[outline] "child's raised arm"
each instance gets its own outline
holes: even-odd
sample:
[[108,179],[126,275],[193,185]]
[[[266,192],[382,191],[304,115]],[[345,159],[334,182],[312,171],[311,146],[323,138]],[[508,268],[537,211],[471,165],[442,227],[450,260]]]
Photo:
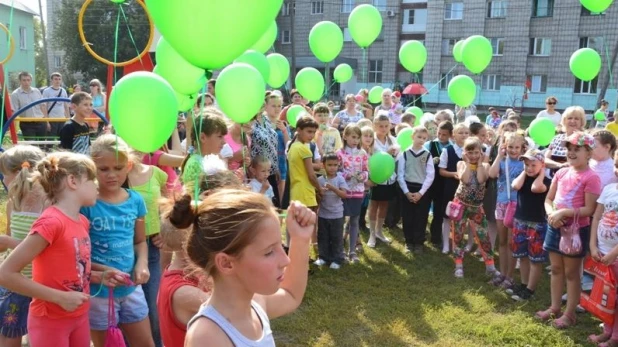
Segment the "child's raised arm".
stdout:
[[504,157],[503,153],[503,149],[498,150],[498,155],[491,166],[490,170],[489,171],[489,177],[494,178],[498,178],[500,173],[500,164],[502,160]]
[[[544,182],[545,175],[544,174],[544,165],[543,168],[537,177],[533,182],[531,187],[531,191],[538,194],[545,193],[548,189]],[[523,173],[525,174],[525,170]]]
[[[525,170],[520,173],[520,174],[511,184],[511,188],[516,191],[519,191],[522,187],[525,181],[526,175],[527,177]],[[542,171],[539,175],[542,177],[543,175]],[[534,188],[533,191],[534,193]]]
[[81,292],[71,291],[62,291],[45,286],[34,281],[22,275],[20,271],[29,264],[42,252],[50,245],[42,236],[36,234],[30,234],[22,242],[9,256],[0,266],[0,285],[10,290],[22,295],[39,299],[59,305],[65,310],[71,312],[77,309],[85,302],[89,300],[89,295]]
[[253,297],[264,309],[270,319],[282,316],[295,310],[301,303],[307,286],[308,270],[309,246],[310,241],[316,222],[316,214],[306,207],[296,201],[292,201],[287,212],[286,225],[291,237],[289,253],[290,263],[285,271],[284,279],[279,290],[275,294],[264,296],[257,294]]
[[490,168],[489,164],[485,162],[481,162],[478,164],[477,173],[477,179],[480,185],[486,182],[488,178],[489,177],[488,172]]
[[471,172],[469,168],[469,164],[464,161],[461,161],[457,163],[457,171],[456,176],[457,174],[460,180],[462,183],[467,184],[470,182],[470,178]]

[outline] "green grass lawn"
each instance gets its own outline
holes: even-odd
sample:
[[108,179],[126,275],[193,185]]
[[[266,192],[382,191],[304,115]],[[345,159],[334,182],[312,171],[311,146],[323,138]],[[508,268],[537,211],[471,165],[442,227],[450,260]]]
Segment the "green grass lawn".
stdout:
[[377,249],[366,248],[359,264],[347,265],[336,271],[325,267],[319,269],[312,265],[314,272],[310,277],[304,302],[294,314],[271,322],[278,346],[508,346],[587,346],[586,339],[589,334],[600,332],[599,321],[586,314],[578,314],[578,325],[567,331],[558,331],[547,324],[533,320],[534,313],[549,306],[549,276],[544,274],[535,299],[527,303],[516,303],[504,292],[487,284],[483,263],[470,255],[464,260],[465,279],[456,280],[452,274],[454,267],[453,260],[436,249],[430,248],[420,256],[404,255],[402,230],[394,229],[389,234],[395,241],[389,245],[378,243]]

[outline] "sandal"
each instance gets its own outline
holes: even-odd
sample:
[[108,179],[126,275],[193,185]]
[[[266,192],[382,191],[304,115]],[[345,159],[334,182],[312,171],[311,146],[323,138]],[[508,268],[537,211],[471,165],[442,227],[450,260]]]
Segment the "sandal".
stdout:
[[488,280],[488,284],[490,284],[494,286],[499,286],[506,278],[506,277],[500,274],[499,274],[495,276],[489,281]]
[[464,278],[464,272],[462,268],[456,268],[454,272],[454,274],[455,278]]
[[609,339],[606,341],[601,343],[600,342],[598,346],[603,347],[618,347],[618,340],[616,339]]
[[560,318],[557,319],[552,322],[552,326],[557,329],[566,329],[576,324],[576,318],[573,316],[567,314],[563,314]]
[[555,310],[550,307],[550,308],[547,309],[543,311],[537,311],[534,317],[539,320],[543,321],[547,321],[554,317],[559,317],[561,314],[560,310]]
[[601,333],[603,334],[595,335],[593,334],[588,336],[588,341],[592,343],[597,344],[608,341],[611,337],[611,334]]
[[512,288],[514,285],[513,279],[507,278],[501,283],[500,283],[499,287],[505,290],[508,289],[512,289]]

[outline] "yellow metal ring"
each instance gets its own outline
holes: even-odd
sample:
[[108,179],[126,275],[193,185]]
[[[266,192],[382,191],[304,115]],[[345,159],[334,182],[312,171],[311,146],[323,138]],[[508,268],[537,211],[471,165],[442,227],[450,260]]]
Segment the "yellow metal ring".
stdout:
[[12,58],[14,54],[15,48],[15,42],[13,37],[9,30],[4,24],[0,23],[0,28],[4,31],[5,31],[8,36],[8,40],[10,41],[10,45],[9,52],[7,56],[4,60],[0,61],[0,65],[4,64]]
[[86,10],[92,1],[93,0],[86,0],[82,6],[79,13],[78,18],[78,30],[81,41],[86,50],[92,55],[95,59],[104,64],[109,65],[116,67],[121,67],[129,65],[141,60],[144,55],[148,53],[150,47],[153,41],[154,35],[154,27],[152,19],[143,0],[138,0],[137,3],[142,7],[145,12],[149,22],[149,28],[150,32],[148,42],[146,46],[139,56],[127,61],[123,62],[112,62],[98,55],[90,46],[86,39],[85,35],[83,31],[83,17]]

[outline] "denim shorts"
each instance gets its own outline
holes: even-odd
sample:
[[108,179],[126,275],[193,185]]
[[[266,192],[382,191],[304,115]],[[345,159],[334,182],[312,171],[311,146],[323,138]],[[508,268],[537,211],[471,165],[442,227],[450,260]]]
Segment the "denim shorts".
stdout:
[[543,246],[543,249],[549,252],[554,252],[566,257],[577,258],[584,258],[589,248],[590,230],[590,226],[587,226],[579,228],[581,241],[583,246],[582,251],[579,255],[566,255],[561,252],[559,248],[560,240],[561,236],[560,229],[552,228],[549,224],[548,226]]
[[5,288],[0,287],[0,317],[1,321],[0,326],[0,335],[9,338],[16,338],[27,334],[27,325],[29,305],[31,301],[31,298],[15,293]]
[[[114,298],[115,317],[117,325],[136,323],[148,318],[148,308],[143,291],[141,286],[137,286],[133,292],[127,296],[118,298]],[[96,297],[90,298],[90,308],[89,312],[90,326],[91,330],[105,331],[109,327],[108,317],[108,298]]]

